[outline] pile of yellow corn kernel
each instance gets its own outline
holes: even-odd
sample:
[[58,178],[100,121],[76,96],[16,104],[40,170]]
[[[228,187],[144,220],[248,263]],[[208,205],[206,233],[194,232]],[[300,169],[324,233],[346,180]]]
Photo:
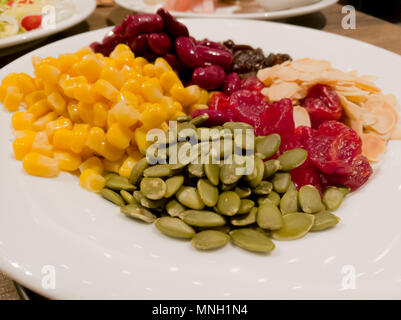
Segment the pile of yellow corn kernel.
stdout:
[[35,78],[23,73],[14,73],[5,77],[0,86],[0,100],[9,111],[15,112],[12,117],[15,139],[13,147],[16,160],[22,160],[23,167],[28,174],[45,177],[53,177],[58,175],[60,171],[80,172],[80,185],[90,191],[98,191],[104,187],[103,172],[115,172],[128,178],[134,165],[144,154],[148,145],[146,138],[147,131],[153,128],[168,129],[168,121],[199,108],[207,108],[208,92],[195,85],[185,87],[167,62],[162,58],[157,58],[153,64],[140,57],[136,57],[127,45],[119,44],[109,57],[94,53],[88,48],[84,48],[75,53],[61,55],[57,58],[51,57],[42,59],[37,57],[32,58]]

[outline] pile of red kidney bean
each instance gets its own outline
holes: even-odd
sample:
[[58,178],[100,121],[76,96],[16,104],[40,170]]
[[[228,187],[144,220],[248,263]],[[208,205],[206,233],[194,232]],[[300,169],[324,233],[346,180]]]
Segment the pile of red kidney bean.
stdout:
[[198,85],[203,88],[209,90],[214,90],[220,88],[223,84],[227,75],[233,71],[233,54],[232,50],[223,44],[207,40],[197,40],[190,36],[187,27],[172,16],[169,12],[164,9],[159,9],[156,14],[138,14],[128,15],[121,24],[117,26],[105,37],[101,43],[95,42],[91,44],[92,50],[107,56],[111,53],[117,44],[123,43],[128,45],[132,49],[136,56],[141,56],[145,58],[149,61],[153,61],[158,57],[164,57],[173,68],[179,72],[180,76],[183,81]]

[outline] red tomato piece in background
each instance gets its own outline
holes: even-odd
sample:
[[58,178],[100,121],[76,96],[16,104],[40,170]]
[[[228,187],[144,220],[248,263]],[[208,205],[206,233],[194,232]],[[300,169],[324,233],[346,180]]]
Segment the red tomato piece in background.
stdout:
[[28,31],[36,29],[40,27],[42,23],[42,16],[40,15],[32,15],[24,17],[21,21],[21,25],[24,29]]

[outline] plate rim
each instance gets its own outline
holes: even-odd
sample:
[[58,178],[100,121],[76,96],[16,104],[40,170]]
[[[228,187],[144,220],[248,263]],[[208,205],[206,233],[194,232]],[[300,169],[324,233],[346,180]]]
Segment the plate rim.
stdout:
[[[11,278],[33,291],[37,292],[46,297],[54,299],[67,299],[75,297],[68,297],[69,290],[60,288],[55,291],[46,290],[37,285],[37,283],[28,281],[30,279],[24,276],[24,273],[20,270],[15,269],[4,256],[0,255],[0,268]],[[328,33],[334,38],[338,38],[345,39],[352,42],[356,42],[364,46],[373,48],[393,55],[399,59],[400,55],[386,49],[355,39],[325,31],[312,29],[301,26],[290,25],[285,23],[268,21],[267,24],[281,25],[283,27],[291,29],[303,29],[308,32],[317,33]],[[90,31],[75,35],[53,42],[26,54],[13,61],[2,68],[3,74],[4,69],[8,69],[14,63],[18,64],[22,60],[30,56],[35,52],[60,43],[67,39],[76,38],[102,32],[105,34],[113,27],[106,27],[99,29]],[[222,24],[235,22],[242,23],[249,23],[262,24],[266,25],[266,21],[249,21],[238,19],[226,19],[210,18],[207,20],[215,20]],[[186,18],[181,20],[190,24],[192,19],[194,21],[200,21],[194,17],[194,19]],[[80,297],[77,294],[75,298]]]
[[[321,0],[319,2],[304,6],[287,9],[276,11],[268,11],[257,13],[250,13],[228,14],[212,14],[192,13],[184,12],[170,11],[173,16],[181,18],[188,18],[227,19],[262,19],[271,20],[280,19],[303,15],[308,14],[319,11],[332,5],[338,2],[340,0]],[[125,0],[115,0],[116,3],[123,8],[132,11],[136,11],[125,4]],[[153,7],[149,5],[149,10],[143,10],[142,12],[150,13],[154,13]]]
[[[43,29],[35,30],[13,36],[0,39],[0,48],[6,48],[21,44],[55,34],[63,31],[83,21],[93,13],[96,8],[96,0],[85,0],[85,11],[78,12],[69,18],[58,23],[57,22],[56,28],[50,29]],[[74,2],[82,2],[76,0]]]

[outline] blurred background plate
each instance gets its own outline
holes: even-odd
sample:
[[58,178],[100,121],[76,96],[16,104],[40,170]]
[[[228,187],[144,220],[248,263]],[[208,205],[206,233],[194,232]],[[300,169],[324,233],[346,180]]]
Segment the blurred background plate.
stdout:
[[[189,12],[184,12],[172,11],[171,13],[176,17],[199,18],[224,18],[228,19],[232,18],[251,19],[264,19],[268,20],[279,19],[307,14],[319,11],[337,2],[339,0],[246,0],[234,1],[229,0],[227,1],[219,1],[216,11],[210,14]],[[154,13],[162,6],[164,1],[160,0],[114,0],[118,5],[132,11],[139,12]],[[265,2],[267,7],[277,9],[284,8],[281,10],[268,11],[260,4]],[[303,5],[296,7],[292,7],[300,4],[309,3],[308,5]],[[148,3],[156,3],[152,5]]]

